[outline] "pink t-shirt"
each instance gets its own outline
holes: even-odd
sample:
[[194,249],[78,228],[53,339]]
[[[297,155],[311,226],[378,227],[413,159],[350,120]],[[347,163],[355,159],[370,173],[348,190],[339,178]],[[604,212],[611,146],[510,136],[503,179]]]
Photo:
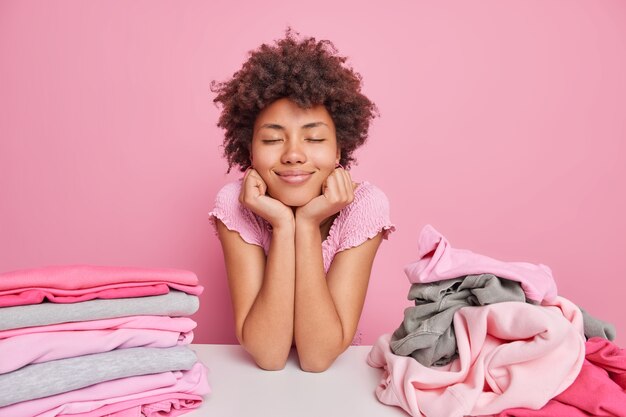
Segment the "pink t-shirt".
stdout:
[[[367,182],[361,182],[354,192],[354,201],[342,209],[331,225],[328,236],[322,243],[322,249],[324,268],[327,273],[334,256],[339,252],[360,245],[367,240],[375,236],[382,231],[385,240],[395,228],[389,217],[389,204],[386,195],[378,188]],[[215,217],[220,219],[229,230],[237,231],[245,242],[263,247],[265,254],[269,251],[272,229],[268,222],[242,205],[239,201],[242,179],[225,185],[218,193],[216,197],[215,208],[209,214],[210,221],[216,229]]]

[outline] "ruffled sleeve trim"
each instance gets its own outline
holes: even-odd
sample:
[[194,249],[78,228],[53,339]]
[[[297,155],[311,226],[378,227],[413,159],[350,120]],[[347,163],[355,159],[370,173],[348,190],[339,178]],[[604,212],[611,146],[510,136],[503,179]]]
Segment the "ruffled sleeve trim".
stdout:
[[335,253],[358,246],[382,232],[383,239],[388,239],[389,235],[395,230],[395,225],[391,222],[388,198],[379,188],[367,182],[362,182],[355,192],[355,197],[353,202],[341,211],[329,233],[328,242],[336,246]]
[[252,212],[241,205],[239,201],[239,195],[241,187],[241,181],[237,181],[225,185],[218,193],[216,197],[214,209],[207,214],[214,229],[214,232],[217,236],[217,219],[219,219],[226,227],[229,230],[238,232],[243,240],[247,243],[264,247],[264,242],[262,230],[263,225],[259,224],[259,219]]

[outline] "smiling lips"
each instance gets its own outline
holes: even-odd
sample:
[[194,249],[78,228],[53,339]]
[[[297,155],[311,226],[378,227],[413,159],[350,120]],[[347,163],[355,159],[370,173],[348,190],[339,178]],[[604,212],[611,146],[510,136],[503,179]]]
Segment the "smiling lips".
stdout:
[[300,184],[306,181],[311,177],[313,173],[305,171],[297,170],[289,170],[287,171],[276,172],[277,176],[282,180],[290,184]]

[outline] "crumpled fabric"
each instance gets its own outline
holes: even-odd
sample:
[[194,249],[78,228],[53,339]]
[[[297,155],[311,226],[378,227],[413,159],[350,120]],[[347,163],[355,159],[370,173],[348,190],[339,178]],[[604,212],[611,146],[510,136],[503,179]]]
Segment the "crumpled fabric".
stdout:
[[454,313],[462,307],[492,304],[498,302],[514,301],[525,302],[525,295],[519,283],[514,281],[500,279],[492,274],[482,274],[424,284],[413,284],[409,292],[408,299],[415,301],[415,306],[406,308],[404,312],[404,321],[392,335],[390,346],[395,355],[410,356],[425,366],[442,366],[452,361],[457,355],[456,339],[453,324]]
[[593,337],[600,337],[612,341],[616,338],[616,330],[614,325],[605,321],[599,319],[591,315],[583,308],[579,306],[579,307],[583,315],[583,318],[585,335],[589,340]]
[[464,307],[457,311],[454,318],[459,358],[447,365],[436,368],[426,367],[412,358],[394,355],[389,348],[390,335],[383,335],[373,347],[367,359],[369,366],[383,368],[384,372],[376,391],[377,398],[385,404],[401,407],[412,416],[443,417],[456,417],[495,414],[514,407],[540,408],[571,385],[581,369],[585,356],[585,344],[581,311],[566,298],[559,297],[552,303],[542,306],[518,302],[506,302],[477,307]]
[[468,275],[490,273],[502,278],[520,282],[527,298],[536,302],[556,300],[557,294],[557,287],[549,267],[542,264],[537,265],[525,262],[504,262],[463,249],[453,249],[447,239],[430,225],[426,225],[420,233],[418,240],[418,259],[405,267],[405,273],[411,283],[425,283],[457,278]]
[[579,374],[572,385],[541,408],[537,410],[523,409],[512,409],[506,410],[497,416],[502,417],[586,417],[590,416],[605,417],[626,417],[626,351],[607,340],[599,337],[592,337],[585,344],[586,354],[585,361]]

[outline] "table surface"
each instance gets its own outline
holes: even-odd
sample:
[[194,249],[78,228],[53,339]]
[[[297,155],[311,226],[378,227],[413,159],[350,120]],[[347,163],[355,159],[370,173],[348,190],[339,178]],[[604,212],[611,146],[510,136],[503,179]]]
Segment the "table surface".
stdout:
[[216,416],[224,417],[257,416],[271,416],[275,417],[288,416],[342,417],[354,415],[360,416],[407,417],[406,413],[399,408],[385,405],[379,402],[375,395],[375,390],[382,375],[382,370],[370,367],[366,362],[366,358],[372,346],[350,346],[327,371],[320,373],[310,373],[302,371],[299,367],[297,357],[293,349],[284,369],[279,371],[266,371],[258,368],[249,355],[238,345],[191,344],[191,348],[197,353],[198,357],[209,369],[209,382],[212,392],[206,397],[201,407],[185,415],[185,417]]

